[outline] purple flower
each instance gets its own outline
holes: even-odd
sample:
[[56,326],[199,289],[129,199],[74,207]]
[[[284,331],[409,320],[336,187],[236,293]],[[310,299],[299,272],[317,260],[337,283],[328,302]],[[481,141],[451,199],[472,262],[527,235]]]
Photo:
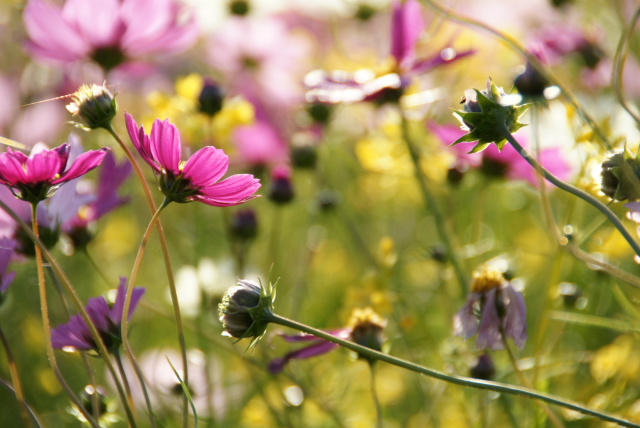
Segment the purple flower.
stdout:
[[527,340],[526,321],[526,307],[523,296],[513,288],[510,282],[506,281],[502,273],[494,269],[486,268],[474,273],[472,291],[469,295],[466,304],[458,311],[453,320],[453,334],[467,339],[477,333],[476,345],[480,350],[489,348],[494,350],[503,349],[507,337],[511,337],[518,347],[522,348]]
[[404,1],[394,0],[392,4],[391,31],[391,54],[395,61],[392,72],[378,76],[370,70],[359,70],[354,74],[341,71],[334,71],[314,70],[305,76],[305,84],[307,88],[307,101],[316,102],[334,103],[368,101],[396,101],[414,76],[424,73],[432,69],[455,61],[473,53],[469,51],[458,53],[450,47],[440,50],[437,54],[424,58],[416,58],[415,51],[416,44],[425,27],[421,12],[420,3],[416,0],[408,0]]
[[260,186],[260,181],[249,174],[238,174],[219,181],[227,171],[229,163],[228,157],[223,150],[211,146],[207,146],[197,151],[185,162],[180,162],[181,144],[177,128],[166,120],[162,121],[155,119],[150,136],[146,135],[143,126],[138,127],[132,116],[127,113],[125,117],[129,135],[135,147],[144,160],[152,167],[159,179],[161,190],[168,200],[183,203],[194,201],[199,201],[209,205],[221,207],[241,204],[258,196],[254,194]]
[[[124,307],[126,291],[126,278],[121,276],[114,304],[110,306],[102,296],[89,299],[88,303],[85,308],[89,316],[96,327],[108,350],[112,352],[117,350],[122,341],[121,334],[121,324]],[[98,350],[87,325],[78,313],[66,323],[53,328],[51,332],[51,339],[53,347],[57,349],[68,348],[74,348],[78,350]],[[133,290],[128,317],[130,318],[139,300],[146,291],[142,288],[137,287]]]
[[104,148],[96,151],[88,151],[77,157],[67,169],[70,149],[70,144],[64,144],[50,151],[43,145],[36,145],[29,156],[10,148],[4,153],[0,154],[0,183],[8,186],[17,197],[31,203],[37,203],[49,197],[63,184],[81,176],[98,166],[102,161],[108,149]]
[[180,5],[174,0],[67,0],[62,8],[42,0],[29,0],[24,11],[23,19],[30,40],[26,47],[36,58],[66,63],[89,59],[94,59],[104,70],[109,70],[130,59],[153,54],[171,54],[180,52],[191,46],[196,40],[198,33],[193,15],[186,17],[182,14]]
[[0,303],[2,302],[4,294],[14,278],[16,273],[14,272],[7,272],[8,267],[16,245],[16,241],[2,236],[0,239]]
[[[328,331],[328,333],[336,337],[346,340],[350,340],[358,344],[378,351],[382,351],[382,346],[385,339],[383,332],[387,322],[369,307],[361,309],[357,308],[352,312],[347,326],[343,328]],[[286,341],[294,343],[301,342],[311,342],[308,346],[289,352],[283,357],[273,359],[268,366],[269,373],[276,374],[281,372],[289,361],[293,359],[305,359],[324,354],[336,349],[339,345],[318,338],[312,335],[302,333],[297,335],[292,335],[280,334]]]

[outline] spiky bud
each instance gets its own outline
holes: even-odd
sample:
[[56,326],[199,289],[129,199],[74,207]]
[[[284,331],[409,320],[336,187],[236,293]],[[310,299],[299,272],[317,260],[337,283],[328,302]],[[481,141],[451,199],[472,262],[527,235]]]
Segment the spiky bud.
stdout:
[[85,129],[109,128],[114,117],[117,111],[117,106],[115,98],[105,85],[94,85],[83,85],[73,94],[72,99],[74,101],[66,106],[67,110],[75,117],[81,121],[77,124]]
[[238,280],[237,285],[227,290],[219,306],[219,319],[223,325],[223,335],[239,339],[246,338],[252,338],[252,345],[263,336],[269,322],[268,318],[273,313],[273,303],[275,299],[275,284],[264,287],[247,280]]

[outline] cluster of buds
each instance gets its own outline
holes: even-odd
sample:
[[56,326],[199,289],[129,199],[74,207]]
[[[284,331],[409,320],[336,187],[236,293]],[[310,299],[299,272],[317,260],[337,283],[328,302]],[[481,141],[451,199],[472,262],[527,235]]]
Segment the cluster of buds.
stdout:
[[491,79],[488,79],[486,90],[467,89],[462,100],[463,110],[454,110],[454,114],[462,122],[463,128],[469,132],[457,140],[453,144],[478,141],[471,153],[481,152],[491,143],[495,143],[498,149],[502,149],[506,143],[505,132],[513,133],[525,125],[517,121],[528,108],[527,104],[516,106],[505,103],[506,99],[504,90],[493,83]]

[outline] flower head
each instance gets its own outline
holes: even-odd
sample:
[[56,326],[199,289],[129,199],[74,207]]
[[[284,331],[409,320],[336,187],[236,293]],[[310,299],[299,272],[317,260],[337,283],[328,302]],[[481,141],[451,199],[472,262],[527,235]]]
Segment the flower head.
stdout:
[[237,285],[227,290],[219,306],[219,319],[223,325],[223,335],[239,339],[252,337],[252,345],[264,335],[269,321],[265,319],[272,312],[275,295],[274,291],[275,285],[270,283],[266,288],[247,280],[238,280]]
[[[116,351],[122,342],[121,333],[121,324],[124,307],[126,291],[126,278],[121,276],[114,304],[110,306],[102,296],[89,299],[88,303],[85,309],[99,333],[109,351]],[[51,339],[53,347],[57,349],[70,348],[77,350],[97,350],[97,346],[87,325],[80,314],[76,314],[66,323],[53,328],[51,332]],[[137,287],[133,289],[128,317],[130,318],[139,300],[146,291],[142,288]]]
[[478,141],[476,145],[471,151],[472,153],[482,151],[493,142],[500,151],[507,143],[503,131],[515,132],[525,125],[517,121],[527,109],[528,105],[515,106],[509,105],[503,105],[505,93],[503,89],[495,85],[492,80],[488,78],[486,90],[479,91],[475,89],[467,89],[461,102],[463,110],[454,110],[454,115],[461,121],[463,128],[469,132],[457,140],[453,144]]
[[27,48],[34,56],[41,59],[65,63],[70,63],[82,60],[92,59],[107,71],[112,69],[128,60],[154,54],[171,54],[180,52],[191,46],[196,40],[198,33],[193,14],[185,18],[181,6],[174,0],[82,0],[67,0],[62,9],[44,0],[29,0],[25,8],[23,17],[29,40]]
[[630,154],[626,148],[621,152],[615,153],[602,163],[602,169],[601,174],[602,178],[600,191],[615,201],[622,201],[626,200],[633,201],[640,199],[640,160]]
[[70,148],[70,144],[64,144],[56,148],[49,150],[42,145],[36,145],[29,156],[10,148],[4,153],[0,154],[0,183],[10,188],[16,197],[31,203],[37,203],[49,197],[63,184],[81,176],[98,166],[102,161],[107,152],[107,148],[86,152],[77,157],[67,170]]
[[453,321],[453,334],[467,339],[478,333],[476,344],[479,349],[503,349],[507,337],[511,337],[516,345],[522,349],[527,338],[526,325],[526,307],[522,295],[506,280],[501,272],[493,268],[486,267],[475,272],[472,285],[472,290],[468,297],[467,302],[456,314]]
[[207,146],[197,151],[185,162],[180,162],[181,148],[180,137],[177,128],[167,121],[155,120],[150,135],[145,134],[143,125],[139,127],[130,114],[125,114],[127,129],[134,146],[145,161],[152,167],[159,179],[160,188],[168,200],[183,203],[194,201],[199,201],[209,205],[221,207],[241,204],[256,197],[255,193],[260,186],[260,181],[249,174],[238,174],[219,181],[227,171],[229,163],[228,157],[223,150],[211,146]]
[[[351,315],[346,327],[328,331],[328,333],[339,338],[352,341],[362,346],[370,348],[378,351],[382,351],[384,340],[384,330],[387,322],[369,307],[361,309],[359,308],[354,309]],[[327,353],[339,347],[339,345],[323,340],[312,335],[304,334],[293,335],[279,334],[282,338],[291,343],[304,342],[310,342],[308,346],[289,352],[283,357],[273,359],[269,364],[268,368],[271,373],[275,374],[281,372],[289,361],[293,359],[304,359],[309,358]]]
[[67,110],[82,121],[82,126],[89,129],[106,128],[110,126],[112,120],[115,116],[117,108],[115,97],[104,85],[97,85],[93,84],[92,86],[82,85],[72,96],[73,102],[66,106]]

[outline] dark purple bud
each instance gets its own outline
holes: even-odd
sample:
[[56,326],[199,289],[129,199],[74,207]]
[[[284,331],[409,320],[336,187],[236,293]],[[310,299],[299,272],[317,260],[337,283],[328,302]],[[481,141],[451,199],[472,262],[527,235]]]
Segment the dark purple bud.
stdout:
[[220,87],[212,80],[208,78],[205,78],[203,87],[198,99],[200,112],[204,113],[210,116],[214,116],[222,109],[224,97],[224,94]]

